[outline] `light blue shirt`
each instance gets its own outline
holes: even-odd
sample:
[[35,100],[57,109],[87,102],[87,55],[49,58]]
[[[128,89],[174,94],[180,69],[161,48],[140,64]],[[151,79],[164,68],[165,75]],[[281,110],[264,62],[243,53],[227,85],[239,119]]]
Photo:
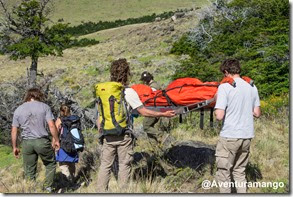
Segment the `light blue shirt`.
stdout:
[[221,84],[218,89],[217,98],[215,109],[220,109],[225,110],[225,115],[223,121],[223,126],[220,133],[220,137],[235,138],[241,138],[246,139],[254,137],[253,110],[254,108],[260,106],[260,102],[257,88],[254,85],[253,87],[241,78],[235,78],[234,80],[236,83],[236,88],[227,83]]

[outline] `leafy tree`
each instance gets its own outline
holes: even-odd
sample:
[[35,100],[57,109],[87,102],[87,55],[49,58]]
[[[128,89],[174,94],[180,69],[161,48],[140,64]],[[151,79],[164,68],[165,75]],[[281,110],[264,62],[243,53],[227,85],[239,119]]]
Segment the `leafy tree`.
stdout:
[[278,95],[289,93],[289,2],[286,0],[234,0],[229,3],[224,0],[218,0],[212,6],[208,8],[202,13],[199,25],[189,32],[173,45],[171,52],[178,55],[182,54],[186,54],[190,55],[190,59],[183,62],[181,66],[177,68],[174,78],[189,76],[190,77],[197,77],[204,81],[218,81],[222,78],[222,74],[218,70],[219,66],[223,60],[229,57],[236,58],[241,61],[242,69],[242,74],[251,77],[255,82],[262,97],[266,97],[273,94]]
[[63,51],[70,42],[71,36],[65,32],[68,24],[57,23],[55,24],[49,24],[48,14],[53,10],[50,6],[51,0],[21,0],[20,4],[13,7],[14,8],[9,9],[5,0],[0,0],[0,4],[4,14],[4,20],[0,22],[0,51],[3,53],[9,54],[11,59],[15,60],[22,59],[29,57],[31,58],[31,65],[28,74],[28,86],[32,87],[36,85],[37,75],[38,61],[40,57],[51,55],[56,55],[61,56]]

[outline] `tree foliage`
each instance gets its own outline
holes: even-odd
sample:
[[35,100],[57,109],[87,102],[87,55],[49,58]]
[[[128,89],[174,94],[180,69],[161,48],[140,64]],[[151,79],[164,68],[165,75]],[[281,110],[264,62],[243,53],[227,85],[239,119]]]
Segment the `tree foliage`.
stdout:
[[9,54],[11,59],[16,60],[30,57],[32,61],[30,68],[29,79],[29,86],[35,86],[37,73],[37,64],[40,57],[51,55],[56,55],[61,56],[63,51],[70,42],[70,35],[65,32],[68,25],[60,23],[50,25],[48,15],[51,11],[49,4],[51,0],[22,0],[19,5],[15,6],[10,10],[7,7],[4,0],[0,0],[1,6],[5,15],[4,20],[0,22],[1,27],[0,36],[1,39],[0,44],[0,52]]
[[260,92],[261,96],[267,96],[272,94],[279,95],[283,93],[288,93],[289,89],[289,2],[285,0],[235,0],[229,3],[223,0],[218,1],[204,11],[201,15],[201,19],[199,25],[174,44],[171,52],[178,55],[185,54],[190,55],[190,59],[184,61],[178,69],[173,77],[175,78],[188,76],[197,77],[204,81],[218,81],[222,78],[222,74],[218,70],[219,66],[224,59],[231,57],[239,59],[242,65],[242,74],[251,77],[255,82]]

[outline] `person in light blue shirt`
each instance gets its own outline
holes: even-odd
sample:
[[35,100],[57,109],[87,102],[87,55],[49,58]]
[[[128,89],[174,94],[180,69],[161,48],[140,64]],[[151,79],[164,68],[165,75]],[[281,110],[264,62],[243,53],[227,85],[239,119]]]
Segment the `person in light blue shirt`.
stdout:
[[[223,120],[223,125],[220,134],[216,149],[216,159],[217,169],[216,178],[219,183],[231,182],[231,178],[232,174],[235,182],[242,183],[239,187],[236,187],[237,193],[246,193],[246,185],[245,170],[247,165],[251,140],[254,136],[254,132],[253,117],[259,117],[261,113],[260,108],[260,102],[258,92],[256,86],[247,82],[240,77],[241,70],[239,61],[234,59],[229,59],[224,61],[220,68],[221,72],[227,77],[232,78],[235,83],[235,87],[228,83],[224,83],[219,86],[216,98],[215,112],[217,120]],[[223,186],[219,188],[221,193],[231,193],[231,187],[223,187],[228,184],[222,184]]]

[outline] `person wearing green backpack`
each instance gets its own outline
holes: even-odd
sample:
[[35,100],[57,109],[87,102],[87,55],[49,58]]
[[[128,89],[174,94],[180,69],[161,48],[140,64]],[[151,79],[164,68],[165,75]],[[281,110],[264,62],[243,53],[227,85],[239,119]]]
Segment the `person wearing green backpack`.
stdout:
[[141,115],[149,117],[172,117],[176,115],[174,111],[159,112],[150,110],[144,107],[137,94],[133,89],[127,87],[129,82],[130,70],[127,60],[123,58],[112,62],[110,70],[111,80],[112,81],[96,84],[95,89],[97,100],[97,110],[98,108],[97,124],[100,135],[100,140],[103,144],[101,156],[100,158],[101,162],[98,175],[98,190],[102,192],[107,191],[111,172],[111,167],[116,156],[118,156],[119,169],[118,178],[119,185],[122,190],[127,188],[131,170],[131,163],[133,159],[133,138],[132,127],[131,110],[137,110]]

